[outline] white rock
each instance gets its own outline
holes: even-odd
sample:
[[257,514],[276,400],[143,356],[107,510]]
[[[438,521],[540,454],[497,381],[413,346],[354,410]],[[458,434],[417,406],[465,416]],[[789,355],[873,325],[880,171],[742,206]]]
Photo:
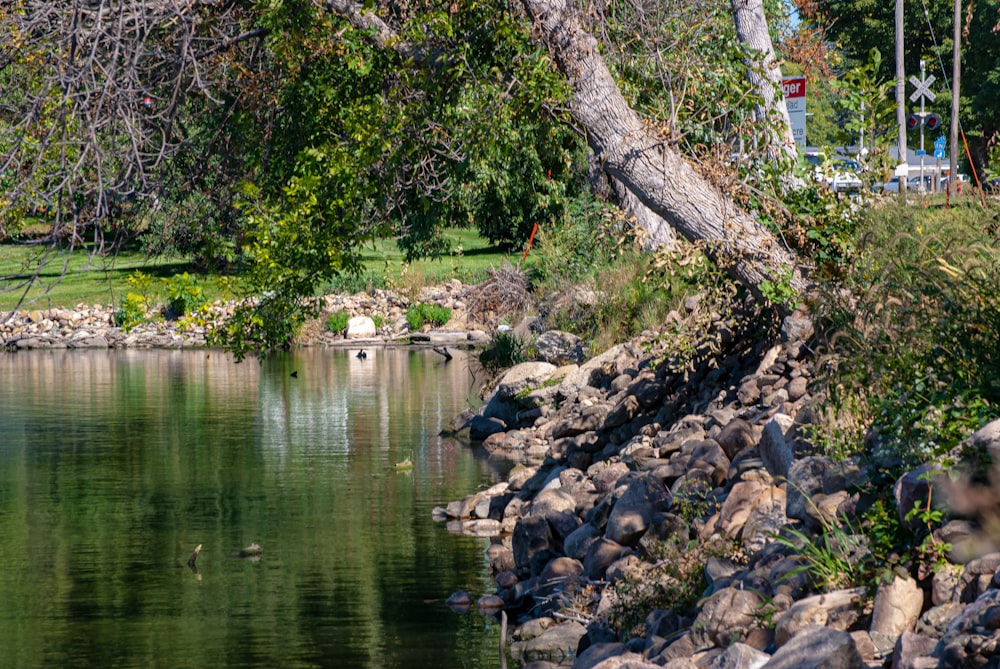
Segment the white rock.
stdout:
[[348,339],[376,337],[377,332],[374,321],[370,317],[364,316],[358,316],[350,319],[347,326],[346,336]]

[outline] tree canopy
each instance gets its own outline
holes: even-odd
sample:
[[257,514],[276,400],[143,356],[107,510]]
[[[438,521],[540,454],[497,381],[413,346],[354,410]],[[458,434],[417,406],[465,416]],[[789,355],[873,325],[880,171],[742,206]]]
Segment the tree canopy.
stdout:
[[231,342],[285,342],[323,280],[356,267],[361,247],[375,237],[395,237],[411,257],[444,253],[443,226],[473,226],[497,244],[521,245],[535,223],[555,225],[612,193],[650,229],[665,223],[692,239],[759,297],[761,285],[782,282],[803,288],[795,252],[786,245],[793,212],[784,201],[790,164],[773,150],[787,128],[774,93],[775,63],[767,53],[772,41],[796,45],[778,4],[759,0],[651,3],[525,1],[520,4],[445,1],[356,3],[349,0],[195,1],[128,0],[110,5],[81,1],[28,0],[0,7],[0,25],[11,37],[0,44],[0,81],[12,92],[0,107],[0,224],[9,235],[31,222],[47,227],[48,241],[103,248],[110,240],[140,238],[151,251],[176,249],[207,265],[241,270],[254,299],[234,318],[224,336]]

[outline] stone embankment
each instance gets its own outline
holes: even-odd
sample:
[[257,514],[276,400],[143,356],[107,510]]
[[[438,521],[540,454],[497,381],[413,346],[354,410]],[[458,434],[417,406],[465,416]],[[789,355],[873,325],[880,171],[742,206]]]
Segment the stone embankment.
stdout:
[[[506,615],[512,632],[504,639],[513,658],[533,669],[570,666],[574,669],[650,668],[713,669],[998,667],[1000,652],[1000,555],[977,526],[974,511],[934,529],[934,545],[951,544],[950,559],[928,568],[886,569],[877,591],[851,586],[842,570],[870,552],[866,537],[853,531],[874,490],[895,496],[899,510],[928,500],[935,480],[924,467],[902,477],[893,488],[871,485],[871,473],[860,459],[833,460],[812,442],[810,426],[820,421],[808,317],[789,316],[773,344],[740,345],[738,336],[719,324],[699,363],[689,365],[652,332],[583,362],[580,343],[567,333],[547,332],[539,338],[540,361],[521,364],[500,377],[484,409],[455,423],[490,452],[519,458],[507,481],[434,510],[455,531],[493,537],[487,553],[497,590],[478,599],[479,610]],[[983,457],[1000,457],[1000,421],[983,429],[970,442]],[[685,585],[699,589],[682,605]],[[916,522],[902,513],[901,524]]]
[[[324,344],[333,346],[361,342],[388,342],[413,339],[430,343],[448,343],[481,342],[487,338],[483,326],[470,317],[465,301],[470,287],[454,280],[445,284],[424,288],[412,299],[393,291],[376,290],[354,295],[331,295],[324,297],[325,308],[320,318],[304,329],[298,343],[304,345]],[[211,324],[232,313],[233,305],[219,302],[213,305],[208,313],[167,320],[163,309],[151,311],[145,321],[127,330],[115,325],[115,307],[108,305],[77,305],[71,308],[31,309],[16,311],[0,323],[0,346],[7,349],[124,348],[194,348],[208,346],[206,339]],[[410,331],[405,312],[414,303],[432,304],[452,309],[452,318],[444,327],[433,330]],[[331,332],[323,326],[328,315],[342,310],[353,318],[346,332]]]

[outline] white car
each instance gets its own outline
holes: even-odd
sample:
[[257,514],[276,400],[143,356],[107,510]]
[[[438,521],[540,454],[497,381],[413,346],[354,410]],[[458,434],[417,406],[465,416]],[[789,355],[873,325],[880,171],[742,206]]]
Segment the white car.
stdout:
[[860,171],[860,166],[856,161],[844,159],[831,163],[827,161],[822,153],[808,153],[804,155],[806,161],[813,166],[813,178],[818,182],[823,183],[837,193],[851,193],[861,191],[863,184],[857,173]]
[[838,193],[848,193],[860,191],[863,185],[856,172],[860,171],[860,166],[857,162],[849,160],[840,161],[833,169],[832,174],[827,176],[828,182],[833,190]]
[[[921,185],[919,176],[907,178],[907,192],[929,192],[931,185],[931,179],[930,175],[925,175],[923,188]],[[899,177],[894,175],[891,179],[883,184],[882,189],[883,193],[899,193]]]

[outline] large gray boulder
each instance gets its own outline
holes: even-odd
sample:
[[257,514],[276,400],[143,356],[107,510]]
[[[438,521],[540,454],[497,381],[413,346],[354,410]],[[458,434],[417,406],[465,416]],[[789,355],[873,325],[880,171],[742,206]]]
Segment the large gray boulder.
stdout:
[[759,446],[760,457],[771,476],[783,478],[788,476],[794,457],[791,447],[787,443],[785,435],[793,422],[790,416],[780,414],[772,417],[764,426]]
[[719,656],[710,665],[709,669],[759,669],[767,664],[771,656],[746,644],[737,642],[731,645]]
[[527,389],[539,386],[552,376],[557,367],[551,363],[540,361],[532,361],[518,364],[507,370],[498,380],[495,391],[496,396],[502,400],[514,400],[519,394]]
[[514,529],[512,539],[512,546],[516,566],[520,569],[528,570],[533,555],[546,551],[554,549],[555,545],[550,525],[544,516],[529,516],[518,521]]
[[816,595],[797,601],[786,611],[780,617],[775,628],[775,644],[780,647],[788,643],[808,628],[818,625],[841,631],[848,630],[860,617],[864,599],[867,593],[866,588],[860,587]]
[[623,549],[621,545],[605,537],[597,540],[590,544],[584,558],[584,577],[593,580],[603,579],[609,566],[621,558]]
[[[574,621],[569,621],[546,629],[541,635],[529,640],[520,647],[522,657],[526,662],[539,661],[550,661],[558,664],[569,663],[576,654],[579,643],[587,631],[583,625]],[[512,645],[512,651],[517,650],[516,646]]]
[[896,576],[890,583],[881,585],[876,594],[870,627],[870,634],[880,647],[894,646],[896,641],[904,631],[913,631],[923,609],[924,599],[924,592],[913,578]]
[[633,479],[613,507],[605,529],[605,537],[621,545],[635,546],[650,526],[655,512],[665,510],[670,500],[670,493],[658,479],[651,475],[647,474]]
[[734,459],[738,453],[753,447],[756,443],[753,427],[745,419],[737,418],[728,422],[715,438],[730,459]]
[[500,433],[506,431],[506,425],[502,419],[495,417],[491,417],[480,415],[476,415],[469,420],[464,427],[468,427],[470,440],[475,441],[484,441],[489,437],[494,434]]
[[552,376],[557,367],[549,363],[536,361],[521,363],[507,370],[499,379],[494,390],[487,400],[481,414],[488,418],[496,418],[511,426],[516,425],[519,420],[519,413],[523,407],[519,398],[528,391],[541,385]]
[[993,589],[986,592],[965,608],[960,615],[951,621],[944,636],[940,639],[933,652],[933,656],[939,659],[942,667],[970,668],[977,667],[996,667],[995,661],[1000,655],[1000,601],[1000,590]]
[[691,636],[696,645],[700,647],[718,646],[723,648],[744,638],[750,629],[759,624],[759,613],[764,601],[760,594],[752,590],[733,587],[726,587],[714,593],[702,607],[691,628]]
[[824,492],[824,478],[835,469],[834,463],[824,456],[810,456],[796,460],[791,464],[787,476],[788,480],[786,510],[786,515],[790,518],[803,521],[809,526],[818,526],[817,506],[813,500],[814,495]]
[[585,557],[591,545],[601,538],[601,531],[591,523],[583,523],[563,540],[563,552],[568,556],[582,561]]
[[377,332],[373,319],[367,316],[356,316],[349,319],[346,330],[346,338],[350,339],[371,338],[376,336]]
[[575,334],[557,330],[551,330],[540,334],[535,343],[539,356],[545,361],[555,365],[578,364],[584,361],[586,352],[583,340]]
[[764,665],[764,669],[862,669],[864,663],[852,637],[848,632],[815,625],[804,629],[792,639],[776,651],[768,663]]
[[575,397],[583,387],[592,385],[602,376],[604,364],[612,364],[625,349],[625,345],[619,344],[592,358],[573,371],[564,378],[559,387],[559,396],[566,398]]
[[769,500],[764,496],[771,492],[772,486],[762,480],[745,480],[734,484],[722,504],[717,528],[729,537],[737,537],[755,509]]

